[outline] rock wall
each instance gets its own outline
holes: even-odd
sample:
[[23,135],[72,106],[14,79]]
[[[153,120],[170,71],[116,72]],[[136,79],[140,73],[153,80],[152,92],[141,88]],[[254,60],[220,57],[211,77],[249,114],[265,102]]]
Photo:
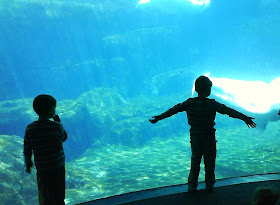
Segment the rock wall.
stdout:
[[[143,96],[130,99],[126,99],[121,96],[117,89],[97,88],[82,94],[75,100],[66,100],[58,101],[57,112],[60,116],[63,124],[70,137],[66,142],[64,146],[69,160],[76,158],[86,150],[92,144],[96,142],[101,142],[107,144],[114,144],[125,145],[133,147],[138,147],[143,145],[155,137],[167,138],[174,133],[187,132],[188,128],[185,114],[179,114],[179,120],[174,118],[153,125],[148,120],[152,116],[163,112],[174,104],[183,100],[183,95],[176,95],[172,98],[168,97],[160,97],[152,99]],[[33,121],[38,119],[32,107],[32,99],[20,99],[22,100],[4,101],[0,103],[0,115],[3,116],[0,121],[1,134],[10,135],[15,135],[19,136],[23,139],[26,126]]]

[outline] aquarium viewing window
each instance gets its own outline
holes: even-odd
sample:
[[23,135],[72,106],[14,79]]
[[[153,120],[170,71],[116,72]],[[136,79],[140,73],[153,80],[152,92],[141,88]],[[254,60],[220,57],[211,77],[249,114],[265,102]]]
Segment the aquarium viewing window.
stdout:
[[[57,101],[56,111],[69,137],[63,145],[66,159],[66,204],[73,204],[130,192],[153,188],[187,183],[191,160],[191,151],[189,129],[186,113],[182,112],[154,124],[149,122],[152,116],[158,115],[177,104],[197,95],[193,87],[195,79],[201,75],[208,75],[213,84],[210,97],[253,118],[257,125],[257,129],[250,129],[240,120],[231,118],[226,115],[217,114],[215,122],[217,144],[216,179],[279,172],[280,123],[278,114],[280,106],[280,56],[280,2],[275,0],[229,0],[225,1],[195,0],[137,0],[133,1],[121,0],[110,1],[98,0],[1,0],[0,5],[0,182],[0,204],[38,204],[38,193],[35,166],[31,170],[31,175],[24,171],[23,142],[26,125],[38,119],[32,107],[33,99],[40,94],[48,94],[54,96]],[[204,181],[204,166],[202,162],[199,181]]]

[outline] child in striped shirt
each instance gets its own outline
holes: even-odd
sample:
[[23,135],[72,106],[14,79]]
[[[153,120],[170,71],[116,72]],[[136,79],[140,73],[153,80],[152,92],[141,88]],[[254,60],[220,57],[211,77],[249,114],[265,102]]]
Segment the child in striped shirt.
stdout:
[[26,170],[29,174],[33,165],[31,158],[33,153],[34,155],[35,166],[37,170],[37,179],[39,195],[39,201],[40,205],[50,204],[55,205],[64,205],[65,193],[65,157],[62,143],[66,141],[67,137],[67,134],[62,125],[59,116],[55,114],[56,104],[56,99],[49,95],[39,95],[34,99],[33,104],[34,111],[39,115],[38,120],[33,122],[26,127],[24,142],[24,153]]
[[256,125],[252,120],[253,118],[247,116],[214,100],[207,97],[211,94],[212,83],[208,77],[204,76],[201,76],[195,80],[195,90],[198,94],[198,97],[190,98],[183,102],[176,105],[160,115],[154,116],[149,120],[151,123],[155,123],[163,119],[170,117],[175,114],[185,111],[188,119],[188,123],[190,126],[190,134],[192,155],[191,158],[191,167],[188,179],[188,190],[192,192],[196,191],[198,184],[198,178],[200,170],[200,165],[202,157],[204,157],[205,171],[205,177],[206,189],[211,192],[215,182],[215,172],[214,174],[216,155],[216,140],[215,133],[216,129],[214,129],[216,112],[229,115],[229,117],[241,119],[250,127],[254,128]]

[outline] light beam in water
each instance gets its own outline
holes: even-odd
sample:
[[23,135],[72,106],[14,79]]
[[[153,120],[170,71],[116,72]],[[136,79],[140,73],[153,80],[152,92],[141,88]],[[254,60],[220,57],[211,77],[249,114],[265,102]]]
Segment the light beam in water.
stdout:
[[200,5],[200,6],[204,5],[208,5],[210,2],[210,0],[187,0],[189,1],[193,4],[196,5]]
[[[198,6],[207,5],[210,3],[210,0],[186,0],[184,1],[189,1],[190,2],[194,5],[200,5]],[[151,1],[149,0],[140,0],[137,5],[137,7],[141,4],[145,3],[149,3]]]
[[140,0],[137,5],[137,7],[141,4],[145,3],[149,3],[151,1],[149,0]]

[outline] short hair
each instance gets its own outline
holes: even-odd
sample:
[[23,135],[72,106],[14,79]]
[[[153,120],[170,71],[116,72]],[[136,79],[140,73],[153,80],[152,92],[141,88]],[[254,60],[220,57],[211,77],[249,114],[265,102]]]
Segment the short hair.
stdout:
[[252,204],[255,205],[274,205],[277,201],[279,199],[280,195],[277,191],[272,188],[268,188],[270,187],[266,188],[258,188],[255,192],[253,196]]
[[42,115],[48,114],[53,107],[56,107],[56,99],[53,97],[49,95],[43,94],[36,96],[33,102],[33,108],[34,110],[39,116]]
[[204,76],[200,76],[196,79],[195,84],[195,90],[196,92],[200,92],[208,89],[211,88],[212,84],[211,80],[208,77]]

